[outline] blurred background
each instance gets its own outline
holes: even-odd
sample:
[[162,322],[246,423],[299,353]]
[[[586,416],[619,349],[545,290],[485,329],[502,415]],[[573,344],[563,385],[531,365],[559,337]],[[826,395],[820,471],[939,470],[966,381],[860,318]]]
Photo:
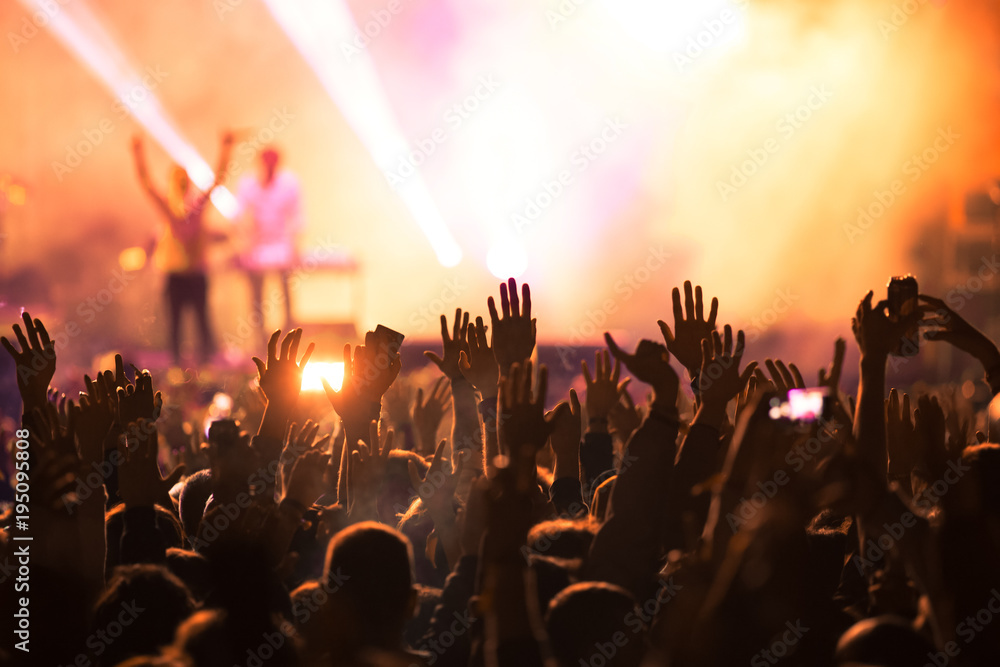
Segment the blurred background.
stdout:
[[[609,329],[625,344],[659,336],[656,319],[671,321],[670,288],[690,279],[721,300],[719,320],[746,330],[755,359],[774,354],[799,363],[808,379],[829,360],[835,336],[850,337],[850,317],[869,288],[883,299],[889,276],[908,273],[996,339],[1000,264],[995,261],[1000,154],[996,119],[1000,100],[1000,4],[993,2],[843,0],[291,0],[19,0],[0,4],[0,89],[5,127],[0,137],[0,312],[12,323],[23,307],[46,320],[70,363],[87,368],[121,348],[152,365],[167,364],[163,279],[148,254],[162,232],[161,216],[138,184],[129,145],[134,135],[145,137],[152,180],[165,186],[172,164],[181,163],[195,182],[210,182],[223,131],[238,133],[227,181],[207,219],[220,232],[232,229],[233,193],[238,178],[257,172],[261,150],[272,145],[302,185],[305,227],[293,295],[294,319],[324,344],[322,358],[336,360],[339,346],[381,323],[405,334],[412,350],[438,349],[439,315],[461,307],[486,317],[486,299],[508,275],[530,283],[543,353],[571,372]],[[246,367],[261,347],[249,331],[249,290],[226,242],[212,246],[209,300],[220,363]],[[890,370],[890,378],[963,372],[967,381],[982,373],[950,350],[929,345],[919,359]],[[282,326],[282,307],[262,313],[269,328]]]

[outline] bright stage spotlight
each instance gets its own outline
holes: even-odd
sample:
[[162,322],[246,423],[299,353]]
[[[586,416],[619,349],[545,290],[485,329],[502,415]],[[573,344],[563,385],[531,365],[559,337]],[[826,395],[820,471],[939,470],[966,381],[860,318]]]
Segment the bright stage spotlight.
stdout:
[[[341,45],[353,43],[357,28],[349,9],[342,0],[264,0],[271,13],[310,66],[359,139],[367,148],[377,166],[391,183],[401,178],[394,173],[402,156],[406,155],[410,148],[392,113],[371,58],[365,49],[348,55],[341,51]],[[447,268],[457,265],[462,257],[462,251],[449,230],[418,171],[406,178],[394,188],[429,241],[440,263]]]
[[344,362],[323,362],[309,361],[303,370],[301,391],[323,391],[322,379],[326,379],[333,389],[340,391],[344,377]]
[[[150,77],[143,72],[135,69],[82,0],[52,9],[53,3],[42,0],[19,0],[29,10],[49,17],[46,25],[55,37],[93,72],[104,85],[164,149],[176,163],[184,168],[193,182],[203,190],[207,190],[215,180],[214,170],[178,132],[150,88],[143,80]],[[222,186],[212,191],[211,200],[222,215],[230,219],[235,217],[237,210],[236,198]],[[132,101],[138,89],[146,90],[141,101]]]
[[701,0],[694,2],[687,0],[603,0],[602,5],[622,26],[631,36],[655,53],[683,52],[685,48],[692,45],[699,53],[706,49],[717,50],[719,46],[736,38],[742,33],[747,0]]
[[510,277],[519,278],[527,268],[527,255],[522,245],[513,239],[500,239],[491,246],[487,254],[487,266],[494,276],[501,279],[506,279]]

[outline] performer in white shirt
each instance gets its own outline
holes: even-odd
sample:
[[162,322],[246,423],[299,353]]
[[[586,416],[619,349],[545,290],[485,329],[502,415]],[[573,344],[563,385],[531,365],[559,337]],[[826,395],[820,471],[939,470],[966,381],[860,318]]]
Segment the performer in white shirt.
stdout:
[[277,171],[280,155],[274,148],[267,148],[261,154],[261,173],[257,176],[245,176],[239,183],[237,194],[244,231],[245,242],[240,253],[240,263],[247,272],[250,283],[253,311],[259,315],[261,338],[266,340],[263,319],[273,308],[262,306],[264,277],[269,273],[276,274],[281,281],[284,306],[285,323],[282,328],[287,329],[293,326],[291,297],[289,287],[289,272],[297,263],[297,238],[302,228],[300,190],[298,179],[286,170]]

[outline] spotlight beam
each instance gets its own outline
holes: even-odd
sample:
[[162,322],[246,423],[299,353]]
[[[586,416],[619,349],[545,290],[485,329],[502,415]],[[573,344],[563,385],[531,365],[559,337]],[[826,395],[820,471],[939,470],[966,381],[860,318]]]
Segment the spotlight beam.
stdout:
[[[143,83],[144,73],[135,68],[82,0],[54,9],[42,0],[19,0],[28,11],[39,12],[49,17],[47,27],[57,39],[82,62],[163,148],[172,159],[186,170],[194,183],[202,190],[207,190],[216,179],[213,169],[178,131],[152,91]],[[212,192],[211,200],[222,215],[230,219],[235,217],[237,210],[236,198],[226,188],[218,187]],[[138,87],[146,87],[147,93],[144,100],[134,105],[130,98]]]
[[[349,9],[342,0],[264,0],[275,19],[312,69],[330,97],[340,110],[349,125],[370,153],[376,165],[390,181],[399,160],[410,148],[398,125],[381,85],[373,61],[365,49],[351,55],[350,61],[340,49],[340,45],[352,44],[357,28]],[[462,257],[462,252],[443,219],[418,171],[396,187],[396,191],[429,241],[440,263],[447,267],[456,266]]]

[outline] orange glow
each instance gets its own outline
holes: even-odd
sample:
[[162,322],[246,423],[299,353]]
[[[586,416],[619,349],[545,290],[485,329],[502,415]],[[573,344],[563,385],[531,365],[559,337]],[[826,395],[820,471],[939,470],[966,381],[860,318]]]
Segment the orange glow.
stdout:
[[344,366],[343,362],[323,362],[309,361],[303,372],[301,389],[304,391],[323,391],[322,379],[326,379],[327,381],[334,389],[339,391],[342,385],[344,376]]

